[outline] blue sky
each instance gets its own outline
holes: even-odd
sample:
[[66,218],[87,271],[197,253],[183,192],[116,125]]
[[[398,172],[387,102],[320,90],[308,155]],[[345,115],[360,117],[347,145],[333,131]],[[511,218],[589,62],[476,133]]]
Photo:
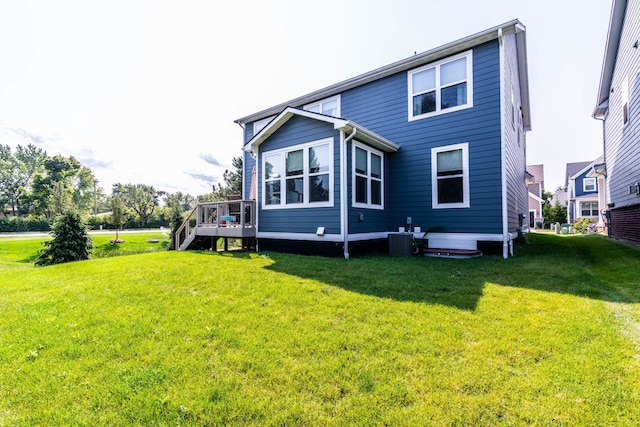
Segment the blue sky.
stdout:
[[564,182],[565,163],[593,160],[602,153],[602,124],[591,117],[596,99],[611,4],[610,0],[558,0],[408,1],[328,0],[316,3],[291,0],[213,2],[206,0],[164,1],[142,0],[112,0],[105,2],[82,0],[0,0],[0,144],[36,144],[51,154],[72,155],[91,168],[108,194],[113,183],[145,183],[164,191],[203,194],[222,179],[223,169],[231,167],[231,158],[241,154],[242,132],[235,119],[421,52],[517,18],[526,26],[533,130],[527,134],[528,164],[545,164],[545,187],[551,191]]

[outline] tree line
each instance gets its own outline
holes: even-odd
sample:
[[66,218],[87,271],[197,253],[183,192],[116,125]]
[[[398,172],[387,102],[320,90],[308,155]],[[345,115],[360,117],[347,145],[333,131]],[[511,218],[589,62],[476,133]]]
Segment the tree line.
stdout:
[[170,193],[155,188],[151,185],[139,183],[117,183],[113,185],[110,195],[105,194],[103,189],[97,185],[97,179],[93,172],[72,156],[68,157],[59,155],[51,156],[33,144],[25,146],[19,145],[13,151],[9,145],[0,145],[0,218],[25,218],[36,221],[46,220],[50,222],[57,216],[67,211],[72,210],[87,218],[95,218],[96,214],[107,213],[110,223],[117,229],[134,219],[140,227],[144,227],[160,212],[166,222],[176,221],[200,202],[225,200],[228,196],[241,194],[242,172],[242,157],[232,158],[233,169],[224,171],[223,177],[224,183],[218,183],[211,193],[194,196],[182,192]]

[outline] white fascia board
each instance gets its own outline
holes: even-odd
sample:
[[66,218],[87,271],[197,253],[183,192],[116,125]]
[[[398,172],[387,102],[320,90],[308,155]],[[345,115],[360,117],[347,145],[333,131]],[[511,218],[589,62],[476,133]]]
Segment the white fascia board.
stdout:
[[282,111],[266,126],[257,134],[252,137],[243,147],[243,150],[247,152],[256,152],[259,145],[267,139],[290,119],[295,115],[306,117],[316,120],[324,121],[333,124],[336,129],[347,125],[347,120],[339,119],[333,117],[296,108],[288,107]]
[[311,119],[318,120],[333,124],[334,129],[350,133],[355,127],[356,131],[356,139],[387,152],[396,152],[400,147],[387,139],[351,121],[337,118],[292,107],[287,107],[256,135],[244,145],[243,150],[249,152],[256,152],[259,145],[267,139],[290,119],[295,115],[306,117]]
[[612,6],[602,67],[596,104],[593,114],[594,118],[600,118],[604,116],[609,105],[604,103],[608,100],[617,56],[618,49],[624,23],[625,11],[626,13],[627,0],[614,0]]
[[525,131],[532,131],[530,105],[530,101],[528,75],[527,49],[526,44],[526,33],[523,25],[519,23],[516,26],[516,47],[517,51],[518,73],[520,85],[521,102],[523,119],[523,127]]
[[[498,30],[502,30],[503,35],[515,33],[520,34],[521,44],[524,40],[524,26],[516,19],[430,50],[423,52],[338,83],[291,100],[238,119],[234,121],[241,125],[261,119],[278,113],[288,106],[301,106],[339,94],[345,91],[394,74],[422,66],[470,49],[481,44],[498,39]],[[524,78],[527,103],[522,107],[528,111],[528,88],[526,66],[526,46],[523,45],[524,58],[520,66],[525,73],[520,76]]]
[[529,197],[534,199],[535,200],[539,202],[544,202],[544,200],[538,196],[530,192],[528,192]]
[[356,129],[355,139],[380,150],[389,153],[398,151],[400,146],[373,132],[351,121],[345,121],[341,124],[336,122],[335,128],[349,134],[355,129]]
[[575,181],[575,179],[576,179],[581,175],[592,168],[594,164],[594,162],[591,163],[570,177],[570,179]]

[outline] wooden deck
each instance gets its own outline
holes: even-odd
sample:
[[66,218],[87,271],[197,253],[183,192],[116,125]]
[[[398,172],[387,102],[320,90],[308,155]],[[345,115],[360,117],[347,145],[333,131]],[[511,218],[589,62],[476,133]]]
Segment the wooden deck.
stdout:
[[229,238],[242,239],[244,244],[245,240],[255,239],[256,229],[255,225],[256,211],[255,201],[249,200],[234,200],[232,201],[201,203],[195,207],[175,234],[175,250],[215,248],[217,240],[221,238],[225,238],[225,248],[226,250]]

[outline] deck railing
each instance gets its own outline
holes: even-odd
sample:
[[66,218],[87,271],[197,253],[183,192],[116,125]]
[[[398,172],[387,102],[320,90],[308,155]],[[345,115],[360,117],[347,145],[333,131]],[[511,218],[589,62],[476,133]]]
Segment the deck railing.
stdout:
[[195,236],[200,235],[205,236],[234,238],[255,237],[256,206],[254,200],[232,200],[234,201],[212,202],[200,203],[192,210],[175,234],[175,249],[184,249],[183,244],[189,239],[193,240]]

